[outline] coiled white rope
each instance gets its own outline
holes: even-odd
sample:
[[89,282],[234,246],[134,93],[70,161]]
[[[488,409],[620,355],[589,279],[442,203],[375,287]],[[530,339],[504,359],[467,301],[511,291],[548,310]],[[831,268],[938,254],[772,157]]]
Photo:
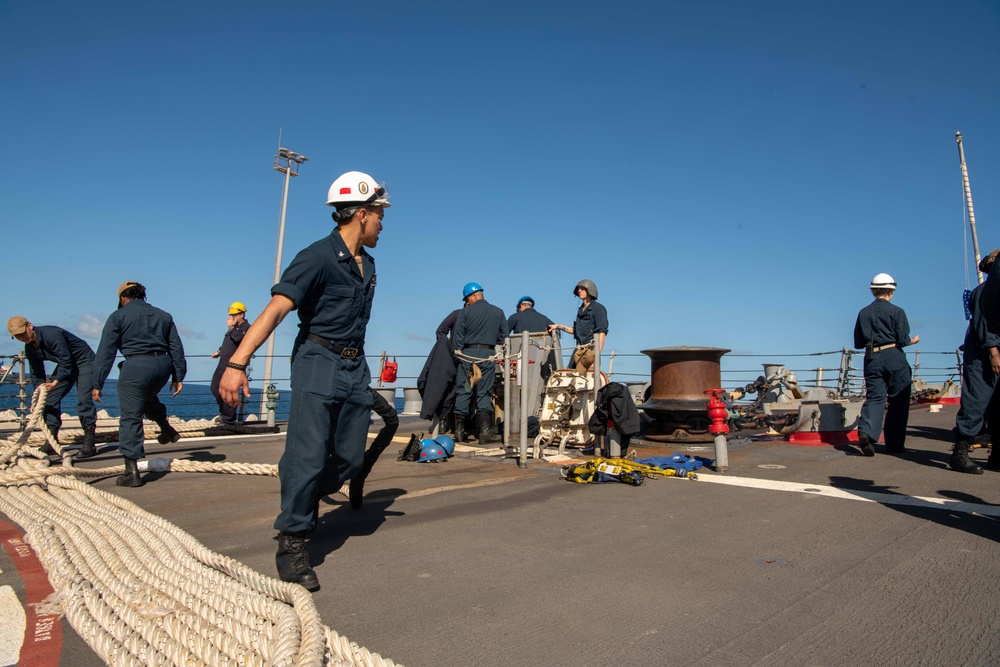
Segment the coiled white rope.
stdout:
[[[44,567],[55,592],[48,601],[49,613],[62,612],[79,635],[108,664],[140,667],[148,665],[296,665],[356,665],[366,667],[391,667],[396,663],[355,644],[322,624],[310,594],[304,588],[260,574],[237,561],[209,550],[181,529],[129,501],[85,484],[81,478],[121,474],[125,466],[85,470],[73,467],[69,453],[62,467],[49,467],[39,450],[27,446],[25,433],[0,447],[0,510],[21,526]],[[150,469],[276,476],[277,465],[211,463],[162,459]],[[46,390],[36,390],[32,406],[44,406]],[[40,421],[41,408],[33,409],[29,430]]]

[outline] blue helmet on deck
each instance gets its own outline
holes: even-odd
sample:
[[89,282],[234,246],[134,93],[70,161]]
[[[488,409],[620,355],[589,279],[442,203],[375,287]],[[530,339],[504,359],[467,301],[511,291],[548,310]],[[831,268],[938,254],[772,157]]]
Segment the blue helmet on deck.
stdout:
[[519,309],[522,303],[527,302],[531,304],[531,307],[534,307],[535,303],[533,297],[526,295],[521,297],[517,302],[515,309]]
[[445,450],[449,457],[453,455],[455,448],[455,441],[449,436],[445,435],[441,435],[436,438],[436,442]]
[[417,462],[428,462],[447,459],[448,455],[442,446],[433,439],[424,439],[421,443],[421,451]]
[[483,291],[483,287],[475,282],[469,282],[464,286],[463,291],[463,300],[475,292],[479,292]]

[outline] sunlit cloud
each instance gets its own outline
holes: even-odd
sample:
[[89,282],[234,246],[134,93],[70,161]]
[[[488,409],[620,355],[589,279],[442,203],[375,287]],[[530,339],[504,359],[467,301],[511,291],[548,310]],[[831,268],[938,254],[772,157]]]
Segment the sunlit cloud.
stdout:
[[405,337],[410,340],[417,341],[425,342],[429,342],[431,340],[427,337],[416,333],[406,332]]
[[182,339],[206,340],[207,336],[202,332],[196,332],[182,325],[177,325],[178,332]]
[[94,316],[85,314],[79,317],[79,319],[75,326],[75,330],[81,335],[86,338],[100,338],[103,327],[103,321]]

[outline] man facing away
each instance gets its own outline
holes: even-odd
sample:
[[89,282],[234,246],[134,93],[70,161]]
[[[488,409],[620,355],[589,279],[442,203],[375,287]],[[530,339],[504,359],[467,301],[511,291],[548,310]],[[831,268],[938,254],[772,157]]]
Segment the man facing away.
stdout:
[[309,562],[304,540],[316,528],[320,497],[335,492],[361,471],[373,398],[369,388],[370,374],[363,347],[376,286],[375,261],[365,249],[376,247],[390,195],[366,173],[351,171],[339,176],[329,188],[327,204],[336,208],[333,218],[337,226],[329,236],[300,251],[271,290],[272,299],[248,331],[229,362],[220,384],[220,394],[229,405],[238,406],[240,389],[249,398],[249,386],[245,372],[251,356],[293,309],[298,311],[300,326],[291,354],[291,401],[285,448],[279,464],[281,510],[273,525],[279,531],[276,564],[280,579],[318,591],[320,583]]
[[875,276],[869,285],[874,301],[859,312],[854,331],[854,344],[856,349],[866,349],[864,371],[866,396],[861,412],[858,429],[859,444],[863,454],[870,457],[875,455],[874,445],[884,427],[886,453],[899,454],[905,452],[905,439],[911,393],[911,370],[902,347],[919,342],[920,336],[910,336],[909,324],[904,310],[891,303],[897,284],[889,274],[881,273]]
[[219,384],[229,361],[243,339],[250,326],[246,318],[246,307],[242,302],[236,301],[231,304],[228,310],[227,323],[227,331],[218,350],[211,355],[212,358],[218,358],[219,362],[213,376],[211,383],[211,390],[217,401],[220,413],[221,423],[225,425],[235,425],[237,421],[237,408],[228,404],[223,400],[219,391]]
[[535,310],[535,303],[533,297],[525,295],[518,300],[516,312],[508,318],[508,326],[511,335],[518,334],[526,331],[530,333],[535,332],[546,332],[554,323],[546,316]]
[[[45,386],[48,390],[44,411],[45,422],[54,439],[58,441],[58,435],[61,425],[61,401],[76,384],[78,397],[77,414],[84,431],[83,447],[77,457],[87,458],[95,455],[96,410],[92,398],[94,352],[86,342],[60,327],[43,325],[36,327],[23,316],[14,316],[7,322],[7,328],[12,337],[25,344],[24,350],[35,386]],[[56,365],[50,378],[46,379],[44,361],[54,361]],[[46,451],[52,446],[45,444],[42,449]]]
[[[463,287],[463,298],[466,305],[460,312],[455,325],[452,347],[460,361],[455,402],[455,442],[463,442],[465,437],[465,420],[472,410],[473,394],[475,394],[475,410],[477,415],[478,437],[479,444],[497,443],[499,439],[493,432],[493,404],[492,391],[494,386],[496,362],[490,358],[494,355],[496,346],[508,335],[507,321],[501,309],[487,302],[483,296],[483,289],[478,283],[470,282]],[[473,366],[477,367],[482,379],[472,386]],[[473,359],[485,359],[480,362]]]
[[144,484],[138,470],[138,460],[145,456],[144,443],[143,415],[156,423],[162,429],[157,439],[160,444],[176,443],[181,437],[168,422],[166,408],[156,396],[169,380],[172,394],[176,396],[181,390],[187,368],[182,343],[171,315],[146,303],[146,288],[137,282],[127,281],[118,288],[118,309],[110,315],[105,325],[95,358],[93,400],[101,403],[101,393],[118,352],[124,356],[116,386],[120,410],[119,427],[119,449],[125,461],[125,473],[116,479],[118,486],[139,487]]

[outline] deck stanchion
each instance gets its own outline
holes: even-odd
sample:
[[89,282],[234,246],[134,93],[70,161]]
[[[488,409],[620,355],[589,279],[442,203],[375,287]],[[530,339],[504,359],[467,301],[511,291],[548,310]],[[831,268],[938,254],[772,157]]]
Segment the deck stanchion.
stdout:
[[[597,395],[601,387],[601,352],[599,344],[599,338],[596,333],[591,341],[594,351],[593,384],[593,402],[596,407]],[[600,457],[604,455],[606,448],[602,442],[603,438],[594,436],[594,455]],[[584,412],[583,420],[589,420],[591,415],[587,413],[586,408],[589,402],[585,400],[583,404]]]
[[[527,373],[528,357],[526,353],[529,349],[529,331],[521,331],[521,341],[520,362],[517,380],[519,388],[520,406],[519,449],[518,468],[527,468],[527,436],[528,400],[530,391],[528,391],[529,384],[525,383],[523,379]],[[538,459],[538,452],[533,455]]]
[[507,446],[510,441],[510,417],[511,395],[514,385],[512,381],[510,345],[505,345],[505,352],[503,356],[504,380],[503,409],[503,431],[502,436],[504,445]]
[[25,390],[27,382],[25,369],[26,363],[26,357],[24,352],[20,351],[17,356],[16,361],[19,365],[18,378],[19,390],[18,394],[19,404],[18,410],[19,432],[25,431],[29,417],[28,416],[29,411],[26,400],[28,396]]

